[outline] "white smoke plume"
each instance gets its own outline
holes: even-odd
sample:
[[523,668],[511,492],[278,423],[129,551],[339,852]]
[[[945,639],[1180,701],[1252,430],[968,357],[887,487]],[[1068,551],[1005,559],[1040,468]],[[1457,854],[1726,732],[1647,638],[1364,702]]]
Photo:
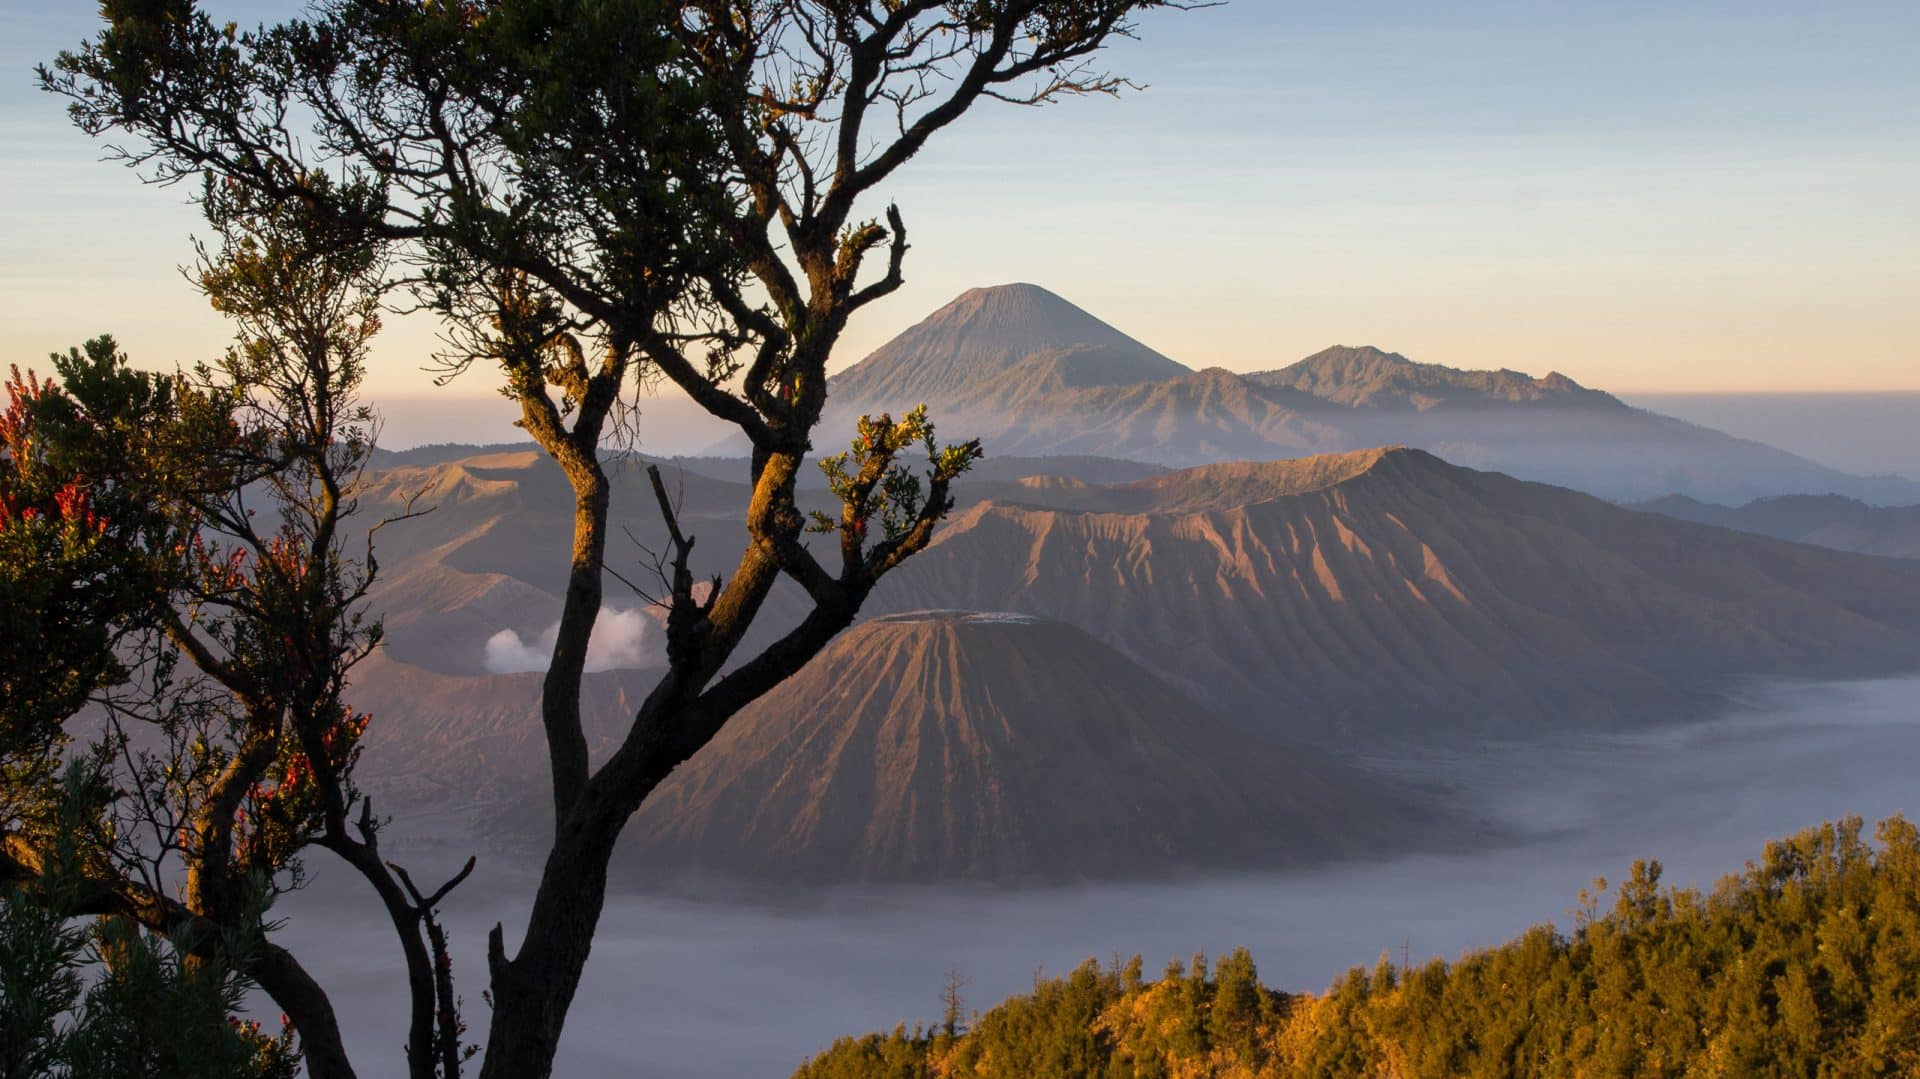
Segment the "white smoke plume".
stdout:
[[[589,643],[586,670],[590,672],[658,666],[664,659],[652,638],[657,630],[639,610],[602,609]],[[558,620],[545,631],[525,640],[513,629],[504,629],[489,638],[485,646],[484,668],[493,673],[514,673],[543,671],[547,668],[559,629]]]

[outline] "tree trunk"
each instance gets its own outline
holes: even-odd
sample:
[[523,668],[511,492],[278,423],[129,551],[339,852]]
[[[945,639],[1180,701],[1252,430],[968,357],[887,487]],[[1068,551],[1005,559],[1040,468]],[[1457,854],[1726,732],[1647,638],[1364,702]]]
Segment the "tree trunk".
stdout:
[[356,1079],[355,1072],[347,1055],[336,1016],[326,992],[285,949],[268,942],[255,962],[252,973],[258,983],[289,1017],[299,1038],[300,1051],[305,1061],[309,1079]]
[[583,971],[604,906],[608,863],[626,815],[589,787],[557,831],[528,920],[527,936],[513,959],[506,959],[501,927],[496,925],[488,944],[493,1007],[481,1079],[545,1079],[550,1076],[564,1023]]
[[601,610],[606,522],[609,506],[609,485],[598,464],[573,464],[566,469],[576,500],[568,583],[554,649],[542,690],[543,721],[550,758],[556,824],[567,817],[572,800],[588,778],[588,752],[580,717],[582,679],[590,638]]

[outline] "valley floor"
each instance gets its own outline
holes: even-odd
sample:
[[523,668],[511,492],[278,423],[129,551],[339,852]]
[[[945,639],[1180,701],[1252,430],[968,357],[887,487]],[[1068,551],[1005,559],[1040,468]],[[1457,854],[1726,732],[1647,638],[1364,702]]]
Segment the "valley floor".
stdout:
[[[1017,892],[835,891],[769,906],[630,897],[611,900],[559,1062],[559,1073],[577,1076],[780,1076],[840,1035],[935,1019],[944,972],[955,968],[965,979],[968,1005],[982,1009],[1030,986],[1037,966],[1059,975],[1087,958],[1143,954],[1150,970],[1170,958],[1247,946],[1269,986],[1318,992],[1345,970],[1406,949],[1413,962],[1504,942],[1537,922],[1567,922],[1580,892],[1596,876],[1619,879],[1636,857],[1659,858],[1669,884],[1707,886],[1752,858],[1766,841],[1832,818],[1920,813],[1910,762],[1920,758],[1920,678],[1831,685],[1754,687],[1749,709],[1726,719],[1648,734],[1493,747],[1480,755],[1388,763],[1398,770],[1453,787],[1526,838],[1472,855],[1414,857],[1286,875]],[[371,905],[323,867],[314,888],[283,903],[284,938],[333,992],[368,1076],[398,1075],[402,1012],[388,948]],[[479,1009],[485,930],[500,920],[512,935],[531,889],[526,867],[488,865],[446,904],[468,1006]],[[429,873],[465,858],[452,846],[422,844],[406,856]]]

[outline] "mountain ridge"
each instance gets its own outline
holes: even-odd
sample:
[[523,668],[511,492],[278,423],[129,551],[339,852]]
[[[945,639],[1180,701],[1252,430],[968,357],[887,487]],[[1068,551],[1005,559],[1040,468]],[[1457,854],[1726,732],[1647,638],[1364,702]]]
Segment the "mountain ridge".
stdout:
[[[1630,510],[1575,492],[1459,467],[1416,447],[1382,447],[1308,459],[1210,464],[1174,473],[1095,459],[998,459],[925,550],[883,581],[866,614],[945,608],[1015,612],[1079,627],[1205,713],[1259,738],[1314,743],[1335,754],[1666,723],[1723,713],[1730,680],[1746,677],[1846,677],[1912,670],[1920,653],[1920,563],[1833,552]],[[351,699],[376,715],[405,765],[378,790],[497,802],[517,783],[539,788],[537,675],[490,674],[492,638],[509,629],[533,650],[557,618],[572,503],[558,470],[531,457],[493,454],[377,475],[360,498],[370,518],[395,509],[425,486],[446,498],[429,516],[381,531],[382,579],[372,600],[389,628],[380,653],[362,668]],[[691,472],[669,482],[700,545],[695,573],[720,572],[743,541],[744,484]],[[624,722],[658,669],[619,669],[590,677],[596,724]],[[619,528],[644,541],[661,527],[636,461],[610,470],[620,494]],[[774,588],[742,654],[750,655],[807,612],[805,592],[784,582]],[[606,602],[617,617],[656,615],[610,575]],[[609,563],[629,575],[642,552],[622,537],[609,548]],[[634,658],[640,668],[658,648],[656,630],[643,622]],[[420,784],[443,755],[458,784]],[[503,816],[539,823],[522,805]]]
[[1738,507],[1706,503],[1679,494],[1632,504],[1630,508],[1663,514],[1675,518],[1849,552],[1901,558],[1920,558],[1920,505],[1889,507],[1875,506],[1839,495],[1783,495],[1754,500]]
[[1446,406],[1486,407],[1510,404],[1533,403],[1624,409],[1628,407],[1610,394],[1582,386],[1557,370],[1539,379],[1511,369],[1472,371],[1413,361],[1407,357],[1370,346],[1334,346],[1278,370],[1250,373],[1245,377],[1259,385],[1292,388],[1335,404],[1360,408],[1404,408],[1420,411]]
[[1482,737],[1577,727],[1620,727],[1650,716],[1706,715],[1719,708],[1726,679],[1768,675],[1841,676],[1911,669],[1920,650],[1920,566],[1843,554],[1639,513],[1575,492],[1455,466],[1416,448],[1354,454],[1316,465],[1328,482],[1299,484],[1289,475],[1303,465],[1206,466],[1160,478],[1163,489],[1205,492],[1159,504],[1136,488],[1117,499],[1079,490],[1062,506],[988,500],[954,515],[931,547],[880,586],[873,610],[943,605],[1014,610],[1082,625],[1225,717],[1254,727],[1321,741]]
[[1635,408],[1554,370],[1541,378],[1510,370],[1466,370],[1418,362],[1374,346],[1334,346],[1286,366],[1243,374],[1219,368],[1189,370],[1036,285],[973,289],[832,379],[823,432],[851,430],[857,415],[926,404],[944,431],[985,439],[990,450],[1036,456],[1075,454],[1125,458],[1176,468],[1218,461],[1341,452],[1384,444],[1413,444],[1459,463],[1623,500],[1639,500],[1678,492],[1709,500],[1742,501],[1762,495],[1835,492],[1883,503],[1920,502],[1920,483],[1889,477],[1853,476],[1769,446]]

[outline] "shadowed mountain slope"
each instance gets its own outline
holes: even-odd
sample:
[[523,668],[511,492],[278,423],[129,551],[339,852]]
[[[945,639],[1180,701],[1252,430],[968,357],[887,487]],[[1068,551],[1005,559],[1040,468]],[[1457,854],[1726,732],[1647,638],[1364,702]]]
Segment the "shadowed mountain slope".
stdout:
[[[870,611],[947,607],[1023,611],[1082,626],[1231,720],[1319,739],[1360,732],[1419,735],[1631,722],[1715,708],[1727,677],[1761,674],[1845,675],[1920,667],[1920,566],[1795,545],[1620,508],[1573,492],[1451,466],[1419,450],[1374,450],[1296,460],[1218,465],[1105,484],[1106,462],[1080,462],[1079,475],[1005,477],[960,485],[975,499],[944,526],[933,546],[883,583]],[[374,601],[390,626],[386,648],[395,660],[449,675],[488,675],[489,641],[508,629],[533,651],[557,618],[571,504],[556,470],[526,455],[498,454],[387,473],[363,499],[369,513],[390,512],[416,492],[433,513],[381,532],[382,583]],[[671,471],[704,574],[724,572],[743,537],[743,485]],[[644,543],[662,530],[637,461],[615,470],[623,507],[616,524]],[[797,588],[776,588],[750,649],[798,619],[806,604]],[[643,551],[623,534],[610,547],[613,569],[644,582]],[[651,615],[623,583],[609,579],[608,607]],[[638,626],[640,665],[658,648],[657,632]]]
[[741,714],[646,802],[628,834],[647,871],[766,880],[1007,882],[1163,875],[1181,869],[1268,868],[1379,854],[1440,839],[1444,820],[1429,800],[1305,749],[1264,742],[1224,724],[1115,651],[1075,627],[1021,616],[926,610],[868,621],[846,632],[800,673]]
[[[353,672],[353,706],[372,714],[360,779],[387,809],[431,807],[454,812],[468,824],[514,839],[551,826],[548,754],[540,714],[541,673],[449,675],[404,663],[383,650],[368,658]],[[597,762],[609,754],[660,673],[656,670],[626,670],[587,674],[583,680],[583,715],[593,759]]]
[[949,430],[985,430],[990,445],[1023,455],[1078,454],[1137,458],[1172,465],[1301,454],[1341,441],[1341,433],[1312,414],[1313,398],[1295,391],[1262,388],[1231,372],[1214,367],[1159,381],[1082,389],[1032,399],[1015,408],[981,412],[963,403],[950,409],[956,418],[946,421]]
[[1630,507],[1682,519],[1840,550],[1893,557],[1920,558],[1920,506],[1878,507],[1837,495],[1779,496],[1754,501],[1737,508],[1702,502],[1679,494],[1636,504]]
[[1725,679],[1742,675],[1846,675],[1920,667],[1920,565],[1837,553],[1634,512],[1570,491],[1459,468],[1419,450],[1389,449],[1304,461],[1213,466],[1049,500],[1044,489],[1026,501],[976,505],[950,521],[932,547],[883,584],[872,609],[916,609],[936,604],[1019,611],[1083,626],[1244,727],[1317,739],[1354,735],[1442,738],[1667,719],[1714,705]]
[[[534,449],[523,447],[458,456],[449,448],[435,447],[436,454],[450,459],[395,466],[375,475],[360,497],[363,525],[413,509],[425,514],[381,529],[377,539],[381,573],[372,604],[387,620],[386,649],[400,660],[446,674],[483,674],[486,643],[504,629],[532,641],[558,620],[571,535],[572,495],[559,469]],[[742,517],[747,500],[748,461],[710,458],[658,462],[683,524],[698,541],[692,566],[698,578],[731,572],[746,535]],[[645,472],[648,460],[635,457],[608,463],[614,503],[605,604],[614,610],[648,606],[626,583],[655,586],[645,545],[663,550],[665,529]],[[960,485],[958,496],[969,505],[988,498],[1027,497],[1037,490],[1094,490],[1097,484],[1159,475],[1165,469],[1138,462],[1096,458],[1023,459],[996,455]],[[782,586],[769,597],[764,626],[786,626],[806,608],[798,590]],[[806,468],[803,501],[824,498],[819,471]],[[765,642],[767,636],[755,635],[748,646]]]
[[[887,580],[859,624],[792,680],[749,708],[659,790],[627,833],[648,886],[783,882],[1018,882],[1161,877],[1190,871],[1276,868],[1483,840],[1438,796],[1350,763],[1389,744],[1446,742],[1666,721],[1720,710],[1725,681],[1743,675],[1847,675],[1920,667],[1920,563],[1844,554],[1635,512],[1571,492],[1452,466],[1418,450],[1381,450],[1159,473],[1096,461],[1048,461],[1078,475],[1033,475],[1007,461],[928,549]],[[488,672],[491,637],[510,629],[533,655],[559,609],[552,566],[564,557],[571,501],[553,468],[526,454],[497,453],[390,471],[362,498],[370,513],[391,512],[417,493],[435,512],[382,532],[387,645],[355,672],[350,700],[374,716],[363,778],[381,805],[480,833],[511,849],[551,828],[537,673]],[[592,756],[605,759],[658,675],[646,623],[635,661],[586,678],[584,705]],[[740,484],[692,473],[672,484],[704,550],[725,558],[739,536]],[[617,469],[628,525],[641,538],[659,527],[638,461]],[[798,619],[805,597],[780,588],[748,650]],[[928,607],[1020,612],[1024,617],[926,613]],[[641,608],[610,581],[609,605]]]
[[[963,500],[973,498],[983,489],[994,489],[1006,483],[1021,483],[1040,476],[1060,477],[1091,484],[1126,482],[1165,473],[1168,468],[1135,460],[1090,456],[1056,455],[1044,457],[1026,457],[1005,453],[997,453],[980,460],[970,469],[955,496]],[[662,467],[671,474],[678,468],[693,474],[741,483],[750,473],[750,459],[743,457],[688,457],[663,460]],[[797,479],[801,491],[819,491],[827,489],[824,476],[817,468],[805,468]],[[829,452],[839,446],[829,445]]]
[[[447,674],[483,674],[485,642],[504,629],[533,641],[558,620],[566,578],[573,509],[572,493],[558,467],[536,450],[526,449],[392,468],[376,475],[360,498],[362,525],[412,509],[425,514],[381,529],[377,538],[381,573],[371,603],[388,624],[387,650],[402,661]],[[604,604],[613,609],[645,608],[648,602],[619,579],[652,585],[644,544],[663,546],[665,528],[641,458],[625,458],[606,465],[616,507],[607,554],[610,569]],[[740,517],[748,489],[744,485],[668,466],[662,470],[684,526],[703,541],[696,568],[702,575],[732,570],[722,559],[737,553],[746,533]]]

